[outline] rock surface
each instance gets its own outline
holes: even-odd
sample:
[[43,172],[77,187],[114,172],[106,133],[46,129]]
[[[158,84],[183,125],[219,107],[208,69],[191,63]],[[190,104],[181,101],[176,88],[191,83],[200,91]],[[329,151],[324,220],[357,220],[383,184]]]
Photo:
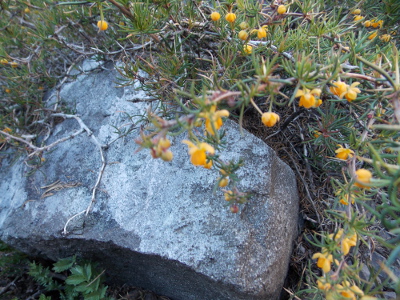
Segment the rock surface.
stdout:
[[[104,152],[107,163],[92,210],[88,215],[80,214],[68,223],[66,236],[61,232],[70,217],[87,209],[102,164],[99,148],[87,134],[83,133],[58,145],[50,151],[44,153],[45,163],[37,172],[27,178],[28,169],[21,159],[14,164],[7,157],[1,160],[0,238],[14,247],[30,254],[55,260],[76,254],[100,261],[112,281],[140,286],[175,299],[188,300],[227,299],[278,299],[288,267],[292,241],[296,234],[298,211],[298,198],[294,174],[265,143],[245,131],[242,137],[235,122],[227,121],[225,125],[227,144],[220,157],[224,159],[245,158],[245,165],[238,174],[242,179],[240,183],[241,190],[251,192],[253,196],[238,214],[229,213],[220,190],[213,196],[212,191],[218,175],[215,171],[193,166],[188,159],[187,146],[181,143],[184,135],[172,139],[173,162],[152,159],[147,149],[136,153],[138,146],[134,141],[139,135],[137,128],[128,136],[117,140]],[[111,70],[79,76],[76,81],[65,85],[60,92],[64,102],[77,113],[101,143],[106,144],[118,137],[115,128],[127,128],[136,115],[143,115],[151,102],[146,100],[146,95],[130,87],[116,88],[116,70]],[[47,144],[69,135],[81,127],[75,119],[67,119],[56,126]],[[141,99],[140,103],[128,100]]]

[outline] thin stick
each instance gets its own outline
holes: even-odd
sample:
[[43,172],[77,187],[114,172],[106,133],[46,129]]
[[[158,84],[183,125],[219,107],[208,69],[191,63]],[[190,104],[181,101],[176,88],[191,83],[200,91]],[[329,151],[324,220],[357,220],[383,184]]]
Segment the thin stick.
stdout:
[[86,210],[84,210],[76,214],[69,218],[64,226],[62,234],[63,233],[65,235],[67,235],[68,234],[67,227],[70,221],[74,219],[76,217],[86,212]]

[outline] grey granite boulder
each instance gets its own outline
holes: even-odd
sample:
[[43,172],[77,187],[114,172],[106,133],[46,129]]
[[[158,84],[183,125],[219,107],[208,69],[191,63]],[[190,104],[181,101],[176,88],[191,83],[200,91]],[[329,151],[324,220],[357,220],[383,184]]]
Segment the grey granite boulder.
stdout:
[[[278,299],[288,267],[292,243],[296,231],[298,212],[298,198],[294,173],[266,144],[246,131],[242,137],[235,122],[227,121],[224,126],[228,142],[220,157],[227,160],[245,158],[245,165],[238,174],[242,178],[240,188],[253,194],[250,200],[237,214],[231,214],[220,190],[214,196],[212,192],[218,172],[194,166],[190,163],[186,145],[180,143],[184,136],[172,138],[173,161],[169,162],[153,159],[147,150],[136,152],[138,146],[133,140],[139,136],[138,129],[126,137],[116,140],[103,152],[106,164],[90,214],[81,213],[72,219],[69,218],[87,209],[102,163],[99,148],[87,134],[83,133],[58,145],[43,155],[46,160],[43,166],[32,175],[26,176],[30,169],[20,160],[13,164],[7,156],[1,159],[0,238],[14,247],[32,255],[55,260],[75,254],[100,261],[110,280],[143,287],[175,299],[188,300]],[[136,115],[144,114],[151,102],[146,100],[146,95],[130,87],[116,88],[116,70],[111,70],[78,76],[76,81],[65,85],[61,91],[62,99],[78,114],[100,143],[106,144],[118,137],[115,128],[127,128]],[[46,143],[49,144],[80,129],[79,123],[74,119],[60,119]],[[67,234],[61,232],[69,219]],[[129,101],[135,98],[142,101]]]

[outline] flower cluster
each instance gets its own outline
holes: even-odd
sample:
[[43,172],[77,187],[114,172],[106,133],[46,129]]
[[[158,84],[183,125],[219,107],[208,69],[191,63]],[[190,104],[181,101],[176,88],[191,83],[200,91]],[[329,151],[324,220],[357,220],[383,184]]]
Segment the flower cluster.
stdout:
[[350,85],[350,86],[343,82],[339,80],[337,81],[332,83],[332,86],[330,87],[330,91],[341,99],[344,97],[350,102],[356,99],[358,94],[362,92],[356,87],[360,84],[359,82],[355,82]]
[[343,255],[347,255],[352,247],[356,245],[357,241],[357,234],[355,233],[344,235],[344,233],[343,229],[341,229],[335,234],[331,234],[327,237],[330,239],[338,242],[338,245],[342,246],[341,247],[341,251]]
[[333,287],[324,277],[320,277],[317,281],[317,285],[319,289],[325,291],[326,295],[325,294],[327,300],[343,299],[356,300],[357,296],[361,296],[363,300],[372,300],[377,298],[371,297],[363,297],[364,293],[357,285],[353,284],[346,280],[339,284],[335,284]]
[[382,28],[383,24],[383,20],[375,21],[377,20],[374,19],[370,20],[366,20],[364,23],[364,25],[365,27]]
[[310,91],[309,89],[305,88],[303,90],[299,89],[296,94],[295,97],[300,97],[299,106],[302,106],[306,108],[318,107],[322,104],[322,100],[318,98],[321,94],[321,89],[316,88]]
[[196,166],[201,166],[205,168],[210,169],[212,166],[212,160],[207,159],[207,152],[209,156],[210,155],[214,155],[215,151],[215,149],[210,145],[204,142],[202,142],[195,144],[188,140],[185,140],[181,142],[189,146],[189,148],[188,152],[191,157],[191,163]]
[[[351,247],[354,247],[357,243],[357,233],[351,233],[345,234],[342,228],[335,234],[330,234],[326,239],[327,241],[331,241],[339,247],[340,247],[340,251],[343,255],[347,255],[350,251]],[[311,259],[317,259],[317,265],[325,274],[331,271],[331,265],[334,261],[336,265],[339,265],[339,262],[333,258],[333,256],[327,248],[323,247],[322,248],[321,252],[315,253]]]
[[170,140],[169,140],[165,138],[161,138],[154,141],[154,146],[150,148],[150,152],[153,158],[160,158],[165,161],[171,161],[173,158],[173,153],[168,149],[171,145]]
[[212,135],[215,135],[215,131],[219,129],[223,124],[222,116],[223,117],[229,117],[229,111],[225,110],[220,110],[216,111],[217,107],[216,105],[212,105],[209,109],[209,110],[205,112],[201,112],[198,117],[205,118],[205,127],[207,132]]
[[239,210],[238,203],[242,203],[242,204],[246,202],[249,195],[245,193],[238,191],[239,190],[235,187],[231,190],[223,190],[224,192],[224,197],[226,201],[230,203],[230,211],[233,213],[237,213]]

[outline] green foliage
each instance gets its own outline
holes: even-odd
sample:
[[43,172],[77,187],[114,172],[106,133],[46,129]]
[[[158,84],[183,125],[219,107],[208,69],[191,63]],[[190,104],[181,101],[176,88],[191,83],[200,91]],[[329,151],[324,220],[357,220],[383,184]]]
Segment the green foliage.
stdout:
[[[51,272],[49,268],[33,262],[30,265],[30,269],[29,274],[44,287],[48,291],[58,291],[61,299],[71,300],[74,299],[79,299],[82,297],[86,300],[94,300],[109,299],[106,295],[107,287],[102,284],[102,276],[104,272],[98,273],[90,262],[81,265],[76,262],[75,256],[72,257],[61,259],[54,264],[52,269],[55,273]],[[48,299],[43,295],[42,295],[43,299]],[[65,280],[60,281],[61,277]]]
[[27,260],[26,255],[20,252],[13,249],[6,244],[0,240],[0,274],[7,276],[16,276],[21,275],[24,271],[24,267],[26,266]]

